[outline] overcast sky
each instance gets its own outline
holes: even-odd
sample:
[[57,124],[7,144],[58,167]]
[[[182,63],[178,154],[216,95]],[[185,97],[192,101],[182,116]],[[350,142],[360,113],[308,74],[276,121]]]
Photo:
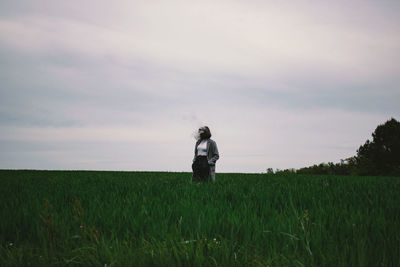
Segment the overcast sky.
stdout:
[[392,117],[400,120],[400,1],[339,1],[252,1],[174,1],[99,1],[29,1],[1,0],[0,5],[0,164],[1,169],[65,169],[190,171],[194,148],[193,132],[203,125],[209,126],[220,151],[216,172],[265,172],[267,168],[298,168],[329,161],[336,162],[356,154],[357,148],[369,138],[376,127]]

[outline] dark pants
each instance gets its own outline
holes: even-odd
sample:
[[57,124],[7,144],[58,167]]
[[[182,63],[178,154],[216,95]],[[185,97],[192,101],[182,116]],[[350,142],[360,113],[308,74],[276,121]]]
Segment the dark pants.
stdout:
[[193,175],[193,181],[206,181],[209,179],[210,173],[210,167],[208,163],[207,156],[197,156],[195,160],[192,165]]

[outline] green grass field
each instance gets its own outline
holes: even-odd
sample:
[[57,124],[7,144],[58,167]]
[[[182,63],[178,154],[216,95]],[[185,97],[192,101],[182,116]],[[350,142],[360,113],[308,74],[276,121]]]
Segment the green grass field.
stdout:
[[191,173],[145,172],[61,171],[16,171],[0,170],[0,196],[1,200],[0,217],[0,266],[41,266],[45,265],[66,266],[82,265],[87,266],[277,266],[400,266],[400,177],[316,176],[297,175],[283,176],[260,174],[217,174],[217,183],[190,183]]

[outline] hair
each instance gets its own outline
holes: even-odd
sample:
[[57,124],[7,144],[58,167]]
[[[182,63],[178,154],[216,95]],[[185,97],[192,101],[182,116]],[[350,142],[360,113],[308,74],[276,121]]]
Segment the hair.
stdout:
[[204,126],[198,129],[200,130],[198,131],[202,130],[205,132],[201,134],[200,135],[200,139],[207,139],[211,138],[212,135],[209,128],[210,127]]

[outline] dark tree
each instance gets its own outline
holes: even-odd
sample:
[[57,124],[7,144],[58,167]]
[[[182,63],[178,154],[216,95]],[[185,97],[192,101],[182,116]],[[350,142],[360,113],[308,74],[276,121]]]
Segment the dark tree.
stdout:
[[367,140],[357,151],[356,161],[357,159],[357,168],[360,174],[367,175],[400,175],[400,122],[399,122],[393,118],[385,123],[377,127],[372,135],[372,141]]

